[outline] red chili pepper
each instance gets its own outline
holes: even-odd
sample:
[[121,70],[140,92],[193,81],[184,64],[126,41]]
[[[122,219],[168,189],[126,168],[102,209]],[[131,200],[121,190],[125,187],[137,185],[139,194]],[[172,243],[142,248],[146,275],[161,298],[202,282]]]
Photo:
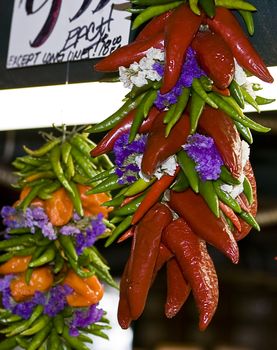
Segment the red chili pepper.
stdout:
[[235,239],[229,228],[228,224],[222,216],[218,218],[213,214],[204,200],[200,195],[196,194],[190,189],[183,192],[177,192],[171,191],[169,204],[171,208],[177,212],[187,223],[195,233],[197,235],[215,247],[228,257],[230,258],[233,263],[238,263],[239,257],[239,250]]
[[241,231],[241,225],[239,220],[237,216],[233,210],[228,206],[222,202],[220,200],[219,202],[219,206],[223,213],[230,219],[233,224],[237,229],[239,231]]
[[134,226],[133,226],[130,228],[121,235],[121,236],[117,241],[117,243],[121,243],[131,237],[133,237],[134,233]]
[[165,29],[165,68],[162,86],[160,92],[164,94],[170,91],[175,86],[180,75],[186,52],[202,21],[202,15],[198,16],[192,12],[187,4],[183,4],[176,8],[166,22]]
[[132,320],[130,310],[127,293],[128,277],[129,263],[127,262],[125,266],[124,271],[121,278],[120,285],[120,291],[118,309],[117,314],[118,322],[122,329],[128,329],[130,325]]
[[125,46],[121,47],[114,51],[108,56],[103,59],[98,63],[94,67],[96,71],[110,72],[117,71],[120,66],[127,67],[134,62],[138,62],[141,58],[145,56],[147,50],[152,47],[162,49],[164,40],[164,35],[163,31],[159,31],[161,32],[156,33],[144,40],[135,41]]
[[153,280],[159,270],[161,269],[163,265],[167,262],[173,257],[173,253],[162,243],[160,243],[159,250],[159,251],[155,265],[154,269],[153,278]]
[[137,209],[133,216],[132,220],[132,224],[135,224],[141,220],[141,219],[148,211],[159,199],[166,189],[170,188],[169,187],[173,182],[176,177],[177,173],[179,172],[179,168],[177,168],[174,175],[173,176],[166,174],[165,174],[159,179],[153,183],[149,190]]
[[175,125],[172,129],[168,137],[165,137],[165,130],[166,126],[163,122],[165,112],[161,112],[156,118],[149,133],[144,154],[143,155],[141,167],[143,173],[149,176],[152,176],[159,165],[170,156],[176,153],[186,141],[189,134],[190,128],[190,124],[188,115],[184,114]]
[[230,90],[228,88],[224,89],[223,90],[218,88],[214,85],[212,85],[212,91],[216,92],[224,96],[228,96],[227,97],[231,95],[230,92]]
[[245,196],[244,197],[242,192],[241,194],[236,197],[236,199],[238,203],[243,211],[248,212],[250,211],[248,205],[247,200]]
[[140,40],[144,40],[148,38],[150,36],[154,34],[163,30],[166,22],[168,18],[172,13],[172,11],[167,11],[158,16],[155,17],[145,25],[145,26],[140,32],[136,38],[135,40],[137,41]]
[[[244,173],[245,175],[248,179],[251,185],[253,194],[253,201],[251,205],[247,204],[247,200],[245,198],[245,204],[247,207],[250,213],[255,217],[257,212],[257,201],[256,184],[255,177],[250,163],[249,160],[244,168]],[[238,241],[244,238],[250,231],[252,227],[251,225],[250,225],[240,218],[239,219],[241,226],[241,231],[236,230],[235,229],[233,233],[236,240]]]
[[162,204],[158,203],[152,208],[151,208],[138,225],[135,230],[133,241],[133,249],[129,261],[128,286],[127,291],[131,314],[131,318],[135,320],[140,316],[143,311],[146,301],[149,289],[151,285],[155,265],[159,251],[161,236],[163,229],[172,221],[172,214],[169,208]]
[[207,23],[211,29],[220,35],[225,41],[232,51],[234,56],[240,65],[253,74],[262,80],[266,82],[272,83],[273,79],[265,64],[260,56],[252,45],[243,31],[239,23],[231,12],[231,11],[223,7],[216,7],[216,13],[213,19],[207,18]]
[[220,109],[214,109],[208,106],[206,106],[203,111],[201,117],[199,121],[199,126],[206,133],[213,138],[218,149],[225,164],[229,169],[232,174],[235,178],[239,178],[242,173],[241,145],[241,140],[239,134],[235,125],[231,118],[230,118]]
[[198,32],[192,42],[192,47],[196,52],[196,57],[201,67],[208,75],[213,81],[216,86],[220,89],[226,89],[232,81],[234,75],[235,69],[234,60],[233,55],[229,47],[221,37],[217,34],[209,31],[203,32]]
[[187,299],[190,293],[191,289],[189,285],[185,279],[182,271],[176,259],[174,258],[167,262],[167,296],[165,306],[165,314],[167,318],[171,318],[175,316],[179,311]]
[[168,225],[163,234],[162,239],[163,241],[174,254],[181,268],[185,278],[191,287],[196,304],[200,314],[199,321],[199,330],[205,330],[212,318],[217,307],[218,299],[218,282],[216,272],[212,260],[207,251],[206,244],[203,240],[199,239],[187,223],[183,219],[179,218]]
[[[137,110],[134,109],[122,120],[111,130],[106,134],[103,138],[91,152],[91,156],[95,157],[112,151],[115,141],[122,135],[130,130],[133,120]],[[156,107],[152,107],[147,117],[143,122],[139,130],[139,133],[147,133],[151,127],[156,117],[160,112]]]

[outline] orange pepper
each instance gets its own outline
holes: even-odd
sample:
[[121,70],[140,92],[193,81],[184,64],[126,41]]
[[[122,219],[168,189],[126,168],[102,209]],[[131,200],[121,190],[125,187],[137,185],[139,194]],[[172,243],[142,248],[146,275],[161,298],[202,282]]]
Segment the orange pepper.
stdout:
[[73,204],[69,196],[66,191],[63,187],[62,187],[57,190],[58,191],[53,192],[51,198],[46,200],[45,201],[44,209],[51,223],[55,226],[61,226],[67,224],[72,217],[73,213]]
[[25,278],[25,274],[23,273],[19,275],[14,279],[10,283],[11,294],[13,298],[16,302],[20,302],[25,300],[34,295],[36,291],[44,292],[48,290],[52,286],[53,282],[53,275],[49,267],[42,267],[34,269],[29,284],[26,283]]
[[101,213],[103,214],[106,219],[108,215],[108,213],[113,209],[110,207],[105,207],[101,206],[102,204],[103,203],[111,199],[111,198],[108,194],[104,193],[93,194],[87,195],[86,192],[91,189],[91,187],[85,185],[77,184],[78,189],[80,194],[81,201],[83,206],[85,216],[92,216]]
[[88,278],[83,279],[76,274],[73,270],[69,270],[64,280],[64,284],[66,284],[72,288],[73,292],[67,296],[67,301],[70,306],[77,307],[83,307],[97,303],[103,296],[104,290],[102,285],[96,276],[92,276]]
[[7,274],[20,273],[25,271],[28,267],[28,265],[32,257],[33,256],[15,256],[13,257],[4,263],[0,265],[0,274]]

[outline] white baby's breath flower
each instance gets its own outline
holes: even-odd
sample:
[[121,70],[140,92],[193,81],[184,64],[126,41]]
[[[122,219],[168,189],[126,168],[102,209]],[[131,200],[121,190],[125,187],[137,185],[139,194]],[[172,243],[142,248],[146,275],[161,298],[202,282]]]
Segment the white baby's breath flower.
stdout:
[[243,140],[242,139],[241,150],[242,164],[242,168],[244,168],[246,164],[249,159],[250,153],[250,148],[248,143]]
[[131,84],[129,69],[126,68],[122,66],[120,68],[119,66],[119,71],[120,81],[124,84],[122,85],[126,88],[131,88],[132,86],[132,82]]
[[131,70],[133,74],[134,74],[140,71],[140,65],[136,62],[135,62],[131,64],[129,68],[129,70]]
[[146,78],[152,81],[160,81],[162,78],[157,72],[153,70],[150,70],[146,72]]
[[144,71],[140,71],[136,74],[138,75],[131,76],[130,80],[131,80],[132,83],[138,87],[141,87],[147,84],[147,81],[145,76],[145,72]]
[[168,158],[157,168],[155,173],[154,174],[159,180],[165,173],[171,176],[173,176],[175,172],[177,167],[177,163],[176,158],[175,156],[172,156]]
[[233,186],[231,185],[225,184],[220,187],[222,191],[226,192],[227,193],[234,199],[240,194],[243,192],[243,182],[242,180],[241,184]]
[[241,86],[242,85],[247,84],[247,78],[246,74],[243,69],[238,63],[236,60],[234,60],[235,66],[234,80]]
[[150,59],[146,57],[143,57],[139,62],[139,66],[141,70],[152,70],[152,67],[155,62],[153,59]]
[[248,92],[250,96],[254,99],[256,98],[256,94],[254,90],[253,89],[253,84],[248,82],[244,84],[243,83],[243,88]]
[[155,60],[164,61],[164,51],[161,50],[156,48],[151,47],[151,48],[147,50],[146,55],[147,58]]

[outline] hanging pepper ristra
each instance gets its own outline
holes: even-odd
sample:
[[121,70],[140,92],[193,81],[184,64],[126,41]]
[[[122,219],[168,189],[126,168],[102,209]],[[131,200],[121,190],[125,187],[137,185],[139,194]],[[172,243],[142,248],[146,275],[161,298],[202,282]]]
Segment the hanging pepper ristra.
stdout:
[[125,46],[121,47],[114,51],[108,56],[98,62],[94,67],[96,71],[113,72],[117,71],[120,66],[129,67],[133,63],[138,61],[145,56],[147,50],[152,47],[162,49],[164,45],[164,35],[163,31],[161,31],[156,33],[144,40],[135,41]]
[[200,66],[208,75],[212,79],[214,83],[218,88],[223,90],[227,88],[231,82],[233,78],[235,70],[233,55],[230,49],[223,39],[218,35],[210,31],[201,32],[199,31],[191,43],[192,47],[196,52],[196,56]]
[[165,29],[165,68],[162,86],[160,92],[164,94],[170,91],[175,85],[179,79],[185,55],[187,50],[201,23],[203,16],[202,14],[198,16],[192,12],[187,4],[183,4],[176,8],[166,22]]
[[207,23],[211,29],[220,35],[225,41],[232,51],[234,56],[240,65],[247,70],[262,80],[269,83],[273,83],[273,78],[267,68],[263,60],[249,41],[239,23],[231,12],[231,11],[223,7],[216,7],[216,13],[213,19],[208,18],[206,19]]
[[203,130],[207,134],[213,138],[217,148],[222,158],[224,163],[230,171],[235,178],[239,178],[242,173],[241,140],[239,134],[235,125],[232,119],[227,116],[221,109],[214,109],[206,105],[203,111],[199,120],[199,128]]
[[233,263],[238,263],[239,257],[239,250],[235,239],[227,223],[223,217],[217,218],[212,212],[201,196],[194,193],[191,189],[185,190],[187,191],[176,193],[178,192],[171,191],[169,204],[171,208],[183,218],[195,233],[199,237],[215,247],[229,258],[230,258]]
[[166,126],[163,122],[163,119],[166,112],[163,112],[157,116],[153,124],[147,139],[146,147],[145,151],[143,155],[141,167],[143,173],[149,176],[152,176],[159,165],[170,156],[174,154],[180,150],[181,146],[185,143],[188,136],[190,128],[190,124],[188,115],[184,114],[175,125],[172,129],[168,137],[165,136],[165,132]]

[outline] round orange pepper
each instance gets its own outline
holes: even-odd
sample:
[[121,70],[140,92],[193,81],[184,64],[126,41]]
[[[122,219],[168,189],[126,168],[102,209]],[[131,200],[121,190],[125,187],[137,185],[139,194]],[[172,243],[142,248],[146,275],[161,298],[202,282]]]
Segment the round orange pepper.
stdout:
[[48,290],[52,286],[53,282],[53,275],[49,267],[42,267],[34,269],[29,284],[26,283],[25,278],[25,274],[23,273],[19,275],[14,279],[10,283],[11,294],[13,298],[16,302],[20,302],[25,300],[34,295],[36,291],[44,292]]
[[81,201],[83,206],[85,216],[93,216],[102,213],[106,219],[108,215],[108,213],[113,209],[110,207],[106,207],[102,206],[102,202],[103,203],[111,199],[111,198],[108,194],[104,193],[93,194],[87,195],[86,192],[91,189],[91,187],[85,185],[77,184],[78,189],[80,194]]
[[62,187],[56,191],[52,193],[52,197],[49,199],[45,200],[45,204],[44,207],[45,211],[48,216],[51,223],[55,226],[60,226],[64,225],[68,223],[72,217],[74,208],[71,200],[65,189]]
[[15,256],[13,257],[4,263],[0,265],[0,274],[9,274],[20,273],[26,271],[28,267],[28,265],[32,257],[33,256]]
[[69,270],[64,280],[64,284],[66,284],[72,288],[73,292],[66,297],[69,305],[75,307],[84,307],[89,305],[96,304],[103,296],[104,290],[102,285],[96,276],[92,276],[88,278],[83,279],[76,274],[73,270]]

